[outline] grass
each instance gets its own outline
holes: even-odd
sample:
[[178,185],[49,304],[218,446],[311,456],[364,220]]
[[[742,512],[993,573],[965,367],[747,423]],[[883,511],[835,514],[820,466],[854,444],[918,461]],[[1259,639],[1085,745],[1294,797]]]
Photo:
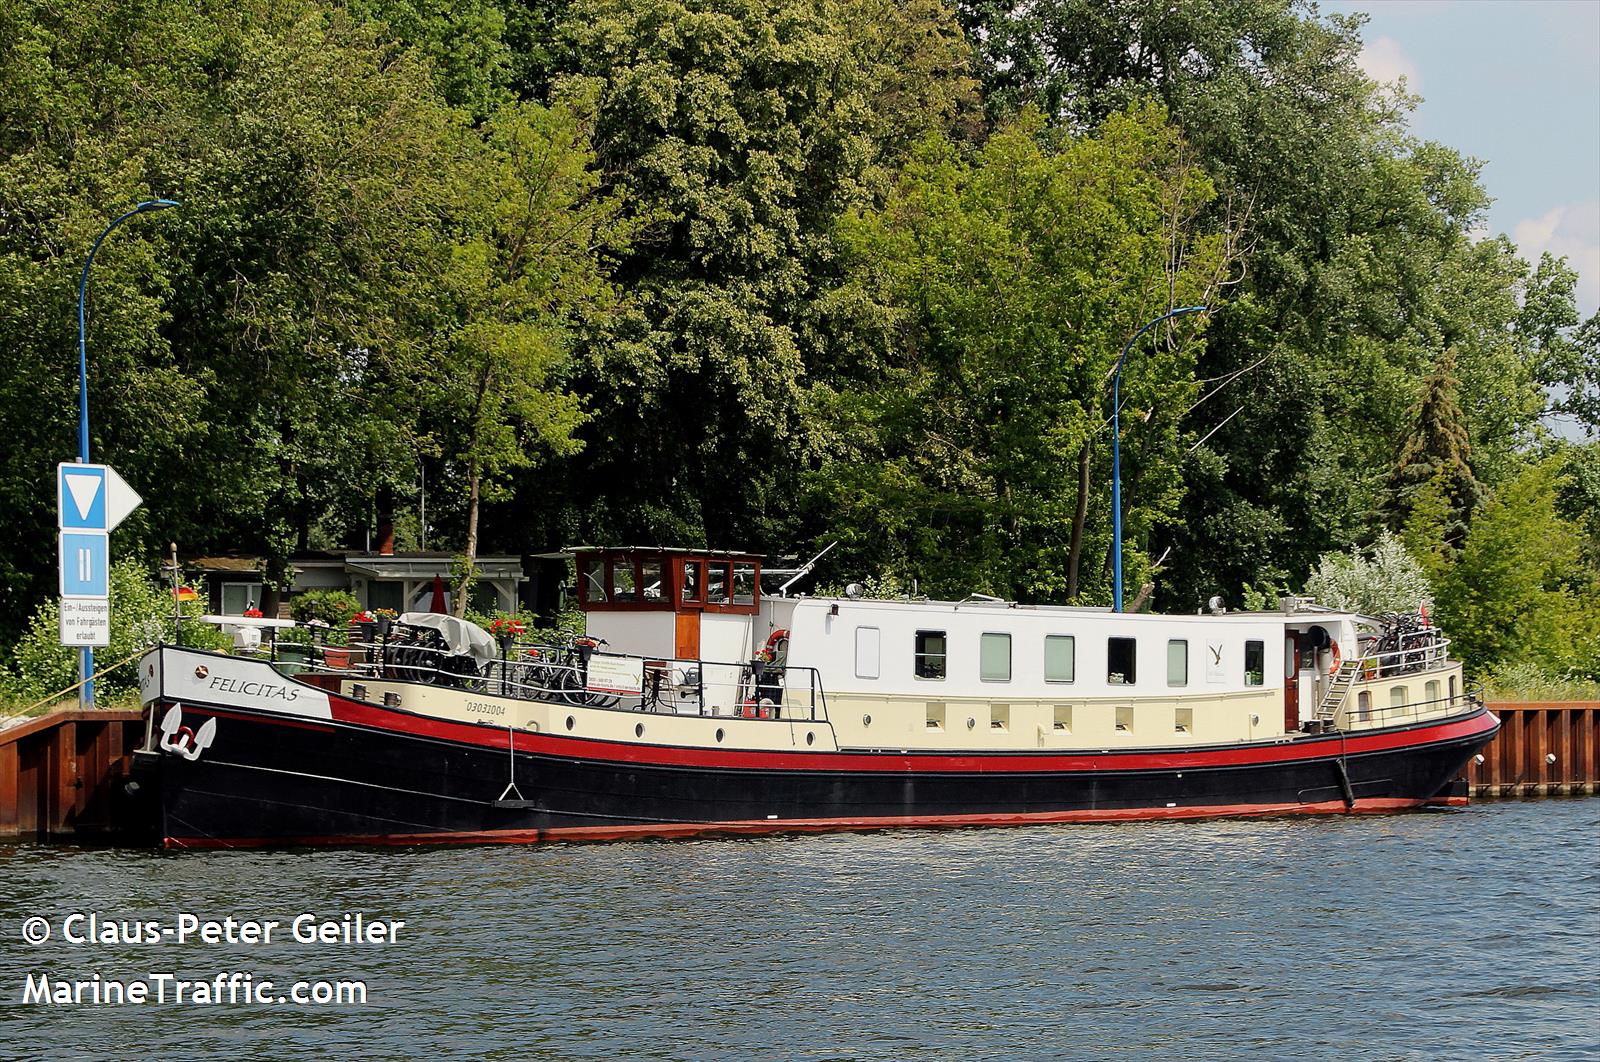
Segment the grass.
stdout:
[[1519,701],[1600,701],[1600,684],[1591,680],[1566,676],[1553,676],[1532,665],[1520,664],[1507,667],[1483,680],[1485,700]]

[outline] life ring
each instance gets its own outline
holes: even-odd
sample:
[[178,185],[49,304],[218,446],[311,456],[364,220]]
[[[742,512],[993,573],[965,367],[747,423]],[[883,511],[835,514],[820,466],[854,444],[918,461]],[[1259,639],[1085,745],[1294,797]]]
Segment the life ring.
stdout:
[[1341,664],[1341,656],[1339,644],[1336,640],[1330,643],[1330,649],[1332,658],[1329,670],[1330,677],[1337,673]]

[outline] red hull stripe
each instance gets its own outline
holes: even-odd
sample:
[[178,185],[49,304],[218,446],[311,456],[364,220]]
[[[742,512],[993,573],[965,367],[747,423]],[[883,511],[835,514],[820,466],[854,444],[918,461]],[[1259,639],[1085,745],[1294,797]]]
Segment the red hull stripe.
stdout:
[[514,830],[267,838],[163,838],[167,848],[210,848],[325,845],[523,844],[550,841],[598,841],[724,835],[758,835],[795,832],[859,831],[915,827],[993,827],[1050,824],[1231,817],[1261,817],[1307,814],[1383,813],[1410,809],[1433,803],[1425,799],[1376,798],[1359,800],[1349,810],[1343,802],[1218,805],[1166,808],[1092,809],[1036,813],[729,821],[722,822],[630,824]]
[[[1168,770],[1288,762],[1427,745],[1491,733],[1499,724],[1493,714],[1486,712],[1436,725],[1368,734],[1198,750],[1056,754],[1029,752],[986,754],[826,752],[776,752],[693,748],[583,739],[523,731],[516,733],[516,751],[567,758],[697,768],[860,772],[1070,772],[1116,770]],[[335,697],[330,699],[336,721],[440,740],[503,749],[509,747],[506,728],[434,719]]]

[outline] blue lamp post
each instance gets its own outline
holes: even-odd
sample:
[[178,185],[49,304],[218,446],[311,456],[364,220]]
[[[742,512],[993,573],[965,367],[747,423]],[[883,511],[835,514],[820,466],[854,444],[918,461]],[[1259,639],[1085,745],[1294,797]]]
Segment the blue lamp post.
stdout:
[[[86,464],[89,460],[89,431],[86,360],[86,291],[91,266],[101,243],[123,222],[136,215],[179,206],[177,201],[165,199],[154,199],[139,203],[131,210],[114,219],[93,243],[81,275],[78,302],[78,321],[80,356],[79,403],[79,462]],[[83,708],[94,707],[94,674],[93,649],[87,647],[80,650],[80,679],[83,683],[81,697]]]
[[1182,315],[1206,311],[1208,306],[1189,306],[1174,309],[1142,326],[1126,343],[1115,365],[1112,376],[1113,393],[1113,540],[1114,612],[1123,612],[1122,519],[1122,508],[1120,478],[1120,373],[1133,344],[1144,334],[1159,323]]

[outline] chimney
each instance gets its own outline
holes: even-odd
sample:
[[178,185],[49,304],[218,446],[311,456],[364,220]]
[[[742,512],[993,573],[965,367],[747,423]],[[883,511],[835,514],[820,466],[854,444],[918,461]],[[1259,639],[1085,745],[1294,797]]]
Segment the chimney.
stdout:
[[395,552],[395,542],[393,516],[391,512],[382,512],[378,514],[377,531],[377,554],[384,556],[392,556]]

